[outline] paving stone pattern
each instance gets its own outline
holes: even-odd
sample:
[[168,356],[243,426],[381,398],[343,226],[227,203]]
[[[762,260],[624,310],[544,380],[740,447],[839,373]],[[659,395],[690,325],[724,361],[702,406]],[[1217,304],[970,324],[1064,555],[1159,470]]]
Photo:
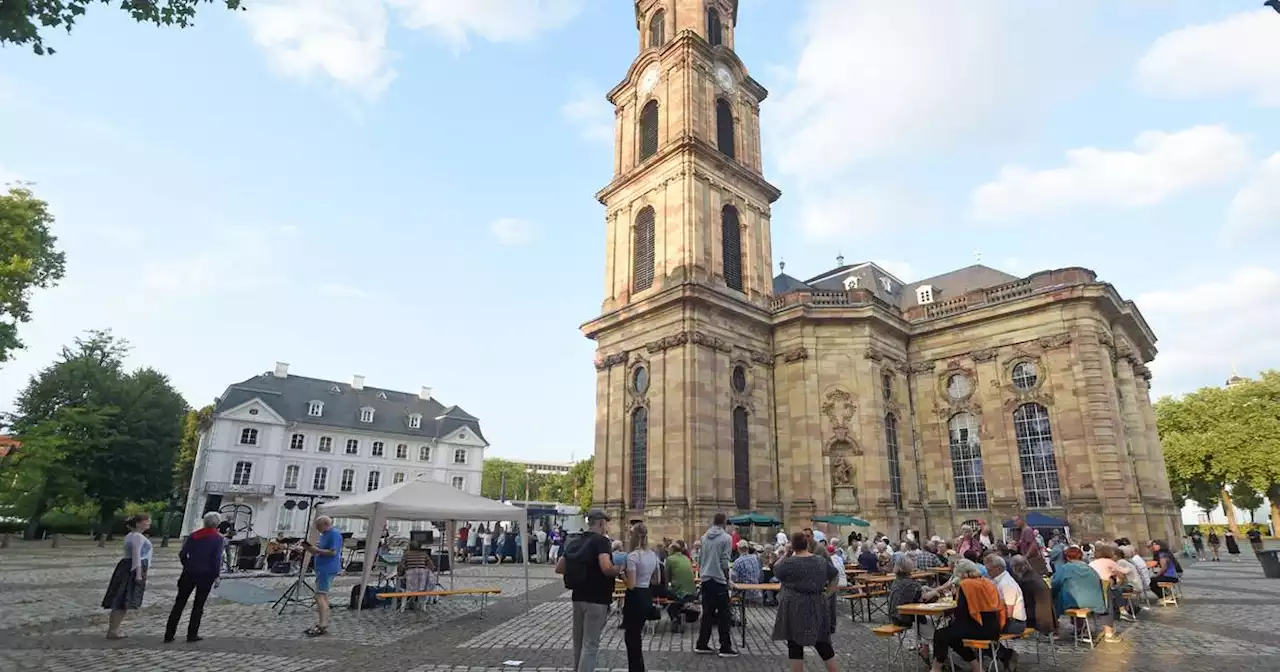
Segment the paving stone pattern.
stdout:
[[[244,669],[386,672],[571,672],[571,603],[558,578],[546,567],[533,566],[529,583],[532,611],[526,614],[522,566],[461,566],[452,581],[456,587],[500,586],[504,592],[482,612],[476,599],[447,599],[420,612],[399,613],[381,608],[357,614],[344,608],[357,577],[344,576],[335,581],[332,634],[317,642],[301,634],[315,619],[305,608],[278,616],[269,604],[245,605],[214,596],[207,607],[200,644],[163,644],[160,639],[179,573],[175,547],[157,549],[143,609],[126,620],[127,640],[105,641],[106,612],[98,606],[119,551],[66,543],[63,548],[17,543],[0,553],[0,671],[159,671],[205,672]],[[1051,662],[1048,644],[1041,645],[1043,660],[1036,664],[1032,641],[1017,642],[1026,669],[1048,672],[1167,672],[1172,669],[1205,672],[1280,672],[1280,581],[1263,579],[1257,560],[1246,550],[1241,563],[1186,562],[1181,607],[1152,607],[1135,623],[1120,624],[1123,642],[1076,649],[1069,642],[1056,645],[1056,665]],[[673,635],[664,622],[645,636],[646,662],[652,672],[776,671],[785,668],[785,645],[770,640],[774,610],[748,608],[746,645],[737,627],[732,636],[743,657],[731,660],[693,654],[694,629]],[[890,669],[883,659],[887,641],[874,638],[869,628],[885,621],[850,622],[848,609],[842,609],[835,642],[841,670],[874,671]],[[601,641],[600,670],[621,672],[626,666],[619,616],[613,613]],[[247,582],[278,594],[290,585],[292,578],[246,573],[222,580]],[[805,669],[822,669],[812,653]],[[505,666],[504,661],[520,661],[520,666]]]

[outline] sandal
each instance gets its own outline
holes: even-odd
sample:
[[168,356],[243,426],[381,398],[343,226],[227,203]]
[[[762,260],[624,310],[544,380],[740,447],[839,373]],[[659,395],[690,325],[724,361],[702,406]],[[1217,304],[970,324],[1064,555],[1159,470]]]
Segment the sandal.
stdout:
[[126,639],[128,635],[122,634],[107,634],[106,639],[111,640],[119,640]]
[[303,634],[308,637],[314,637],[321,636],[327,634],[327,629],[319,626],[314,626],[303,632]]

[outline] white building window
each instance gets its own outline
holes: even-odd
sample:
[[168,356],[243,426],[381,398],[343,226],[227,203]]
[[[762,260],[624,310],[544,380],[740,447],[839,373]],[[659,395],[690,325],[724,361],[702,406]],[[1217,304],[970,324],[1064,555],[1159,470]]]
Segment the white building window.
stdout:
[[239,442],[243,445],[257,445],[258,441],[258,430],[254,428],[244,428],[241,433]]
[[843,285],[846,291],[860,288],[859,287],[860,277],[856,275],[848,275],[843,281]]
[[298,486],[298,482],[300,474],[300,465],[288,465],[285,470],[284,483],[284,488],[289,489],[296,489]]
[[328,469],[325,467],[317,467],[314,472],[313,479],[312,489],[316,491],[323,491],[327,489],[327,479]]
[[372,442],[371,455],[374,457],[383,457],[385,447],[383,442],[379,441]]
[[372,491],[378,489],[380,486],[380,479],[381,475],[379,471],[371,471],[368,476],[367,481],[367,491]]
[[395,455],[396,459],[405,460],[408,458],[408,448],[407,444],[397,444],[396,451]]
[[332,453],[332,438],[325,436],[319,438],[317,451],[323,453]]
[[291,436],[290,447],[291,450],[303,450],[305,443],[305,436],[300,433],[296,433]]
[[277,521],[277,531],[282,532],[286,532],[293,529],[293,521],[295,509],[289,508],[282,505],[280,509]]
[[893,283],[891,279],[885,276],[881,276],[878,278],[884,289],[886,293],[887,292],[893,292]]
[[359,441],[356,439],[348,439],[346,443],[346,447],[345,451],[347,455],[359,455]]
[[323,402],[317,401],[311,401],[308,405],[308,416],[315,417],[322,417],[323,411]]
[[465,490],[465,477],[459,476],[453,476],[451,482],[452,486],[459,490]]
[[240,461],[236,463],[233,474],[232,484],[237,486],[250,485],[253,466],[251,462],[245,461]]
[[354,483],[355,473],[354,469],[343,469],[340,482],[340,492],[348,493],[354,491]]
[[405,479],[405,472],[395,472],[393,476],[393,484],[403,483]]
[[467,453],[466,449],[457,449],[454,453],[454,464],[467,464]]
[[422,415],[414,413],[409,415],[409,427],[412,429],[419,429],[421,426]]
[[917,299],[919,304],[928,304],[933,302],[934,298],[934,288],[930,285],[924,285],[917,288],[916,292],[917,294]]
[[364,423],[372,423],[374,415],[374,408],[362,408],[360,412],[360,421]]
[[430,462],[432,458],[431,457],[431,447],[427,445],[421,445],[419,451],[418,457],[419,461]]

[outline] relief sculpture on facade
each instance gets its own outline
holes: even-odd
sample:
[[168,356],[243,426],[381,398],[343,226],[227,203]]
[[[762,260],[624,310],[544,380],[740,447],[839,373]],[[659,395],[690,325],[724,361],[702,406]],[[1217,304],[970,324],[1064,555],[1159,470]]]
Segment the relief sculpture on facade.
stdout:
[[857,478],[858,470],[855,460],[863,454],[856,439],[852,436],[851,425],[856,414],[857,406],[852,395],[845,390],[837,389],[828,393],[821,409],[829,424],[831,430],[824,450],[829,456],[833,508],[838,512],[851,513],[859,511]]

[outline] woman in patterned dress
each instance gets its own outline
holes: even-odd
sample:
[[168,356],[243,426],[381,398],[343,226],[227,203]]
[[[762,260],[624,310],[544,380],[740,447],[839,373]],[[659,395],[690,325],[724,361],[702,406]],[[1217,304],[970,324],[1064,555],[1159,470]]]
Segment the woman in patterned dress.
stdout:
[[122,639],[126,636],[120,633],[120,628],[127,611],[140,609],[145,591],[146,575],[152,555],[152,543],[142,534],[149,529],[150,519],[146,514],[133,516],[127,520],[126,524],[130,531],[124,539],[124,557],[120,559],[114,570],[102,602],[102,608],[110,610],[107,639]]
[[802,531],[792,536],[792,554],[774,564],[774,577],[783,585],[772,637],[776,641],[786,641],[792,672],[802,672],[804,647],[814,647],[823,661],[828,672],[837,672],[835,654],[831,644],[832,618],[827,596],[834,594],[838,585],[838,572],[830,561],[812,554],[809,540]]

